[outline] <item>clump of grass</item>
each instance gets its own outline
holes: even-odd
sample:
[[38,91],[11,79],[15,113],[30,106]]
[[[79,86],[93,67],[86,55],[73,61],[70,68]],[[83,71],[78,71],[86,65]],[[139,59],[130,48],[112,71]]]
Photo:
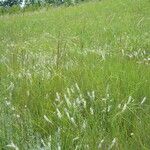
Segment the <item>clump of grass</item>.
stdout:
[[7,149],[51,149],[130,149],[149,149],[150,121],[150,117],[149,100],[150,96],[149,77],[150,73],[149,64],[150,53],[149,52],[149,44],[148,1],[123,1],[119,0],[115,1],[109,1],[93,2],[73,7],[45,10],[15,15],[5,15],[0,17],[0,112],[0,149]]

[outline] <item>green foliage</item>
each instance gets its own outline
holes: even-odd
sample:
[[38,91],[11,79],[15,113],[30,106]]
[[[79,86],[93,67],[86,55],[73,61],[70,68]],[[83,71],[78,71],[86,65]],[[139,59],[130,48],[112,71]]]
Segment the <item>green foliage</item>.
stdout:
[[[140,1],[142,0],[113,0],[105,1],[98,2],[91,2],[80,5],[67,7],[40,7],[38,11],[36,5],[30,6],[24,9],[24,13],[12,14],[8,14],[0,16],[0,110],[0,149],[5,149],[38,150],[42,149],[47,150],[53,149],[72,150],[72,149],[109,150],[113,149],[124,150],[150,149],[150,145],[149,141],[150,137],[150,85],[150,65],[150,45],[149,33],[150,29],[149,22],[149,4],[148,0]],[[19,8],[15,6],[14,11]],[[30,11],[35,7],[35,11]]]

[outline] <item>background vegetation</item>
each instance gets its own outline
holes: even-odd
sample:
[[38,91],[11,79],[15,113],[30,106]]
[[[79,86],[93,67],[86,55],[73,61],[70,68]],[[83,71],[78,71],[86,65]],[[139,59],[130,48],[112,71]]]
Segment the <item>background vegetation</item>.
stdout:
[[69,7],[43,8],[33,12],[28,12],[16,14],[8,14],[0,16],[0,149],[43,150],[57,149],[70,150],[74,149],[79,150],[85,149],[94,150],[100,149],[104,150],[111,149],[118,150],[149,150],[150,148],[150,82],[150,45],[150,26],[149,22],[150,6],[149,0],[104,0],[100,2],[91,2],[84,4]]
[[48,9],[52,7],[64,7],[73,6],[86,2],[90,1],[88,0],[52,0],[40,1],[42,0],[38,1],[31,0],[26,1],[26,0],[21,1],[13,0],[6,0],[4,1],[0,1],[0,15],[9,14],[22,13],[27,12],[31,12],[36,11],[40,9]]

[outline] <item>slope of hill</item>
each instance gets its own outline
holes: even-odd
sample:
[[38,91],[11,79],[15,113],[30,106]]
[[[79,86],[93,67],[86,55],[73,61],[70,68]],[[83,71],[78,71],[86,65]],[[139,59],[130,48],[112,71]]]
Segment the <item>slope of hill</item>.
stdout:
[[150,21],[149,23],[150,5],[149,0],[103,0],[99,2],[91,2],[72,7],[63,7],[44,9],[34,12],[0,16],[0,118],[0,149],[41,150],[59,149],[66,150],[80,150],[84,149],[95,150],[100,149],[105,150],[109,149],[120,150],[150,150],[150,144],[150,77]]

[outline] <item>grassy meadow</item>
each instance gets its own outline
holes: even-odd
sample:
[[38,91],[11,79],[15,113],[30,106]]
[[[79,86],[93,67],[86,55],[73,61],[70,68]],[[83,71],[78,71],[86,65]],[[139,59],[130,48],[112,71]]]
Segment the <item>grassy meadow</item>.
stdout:
[[89,2],[74,6],[67,7],[63,6],[54,8],[45,8],[32,12],[27,12],[15,14],[6,14],[0,16],[0,149],[5,150],[107,150],[150,150],[150,8],[150,0],[104,0]]

